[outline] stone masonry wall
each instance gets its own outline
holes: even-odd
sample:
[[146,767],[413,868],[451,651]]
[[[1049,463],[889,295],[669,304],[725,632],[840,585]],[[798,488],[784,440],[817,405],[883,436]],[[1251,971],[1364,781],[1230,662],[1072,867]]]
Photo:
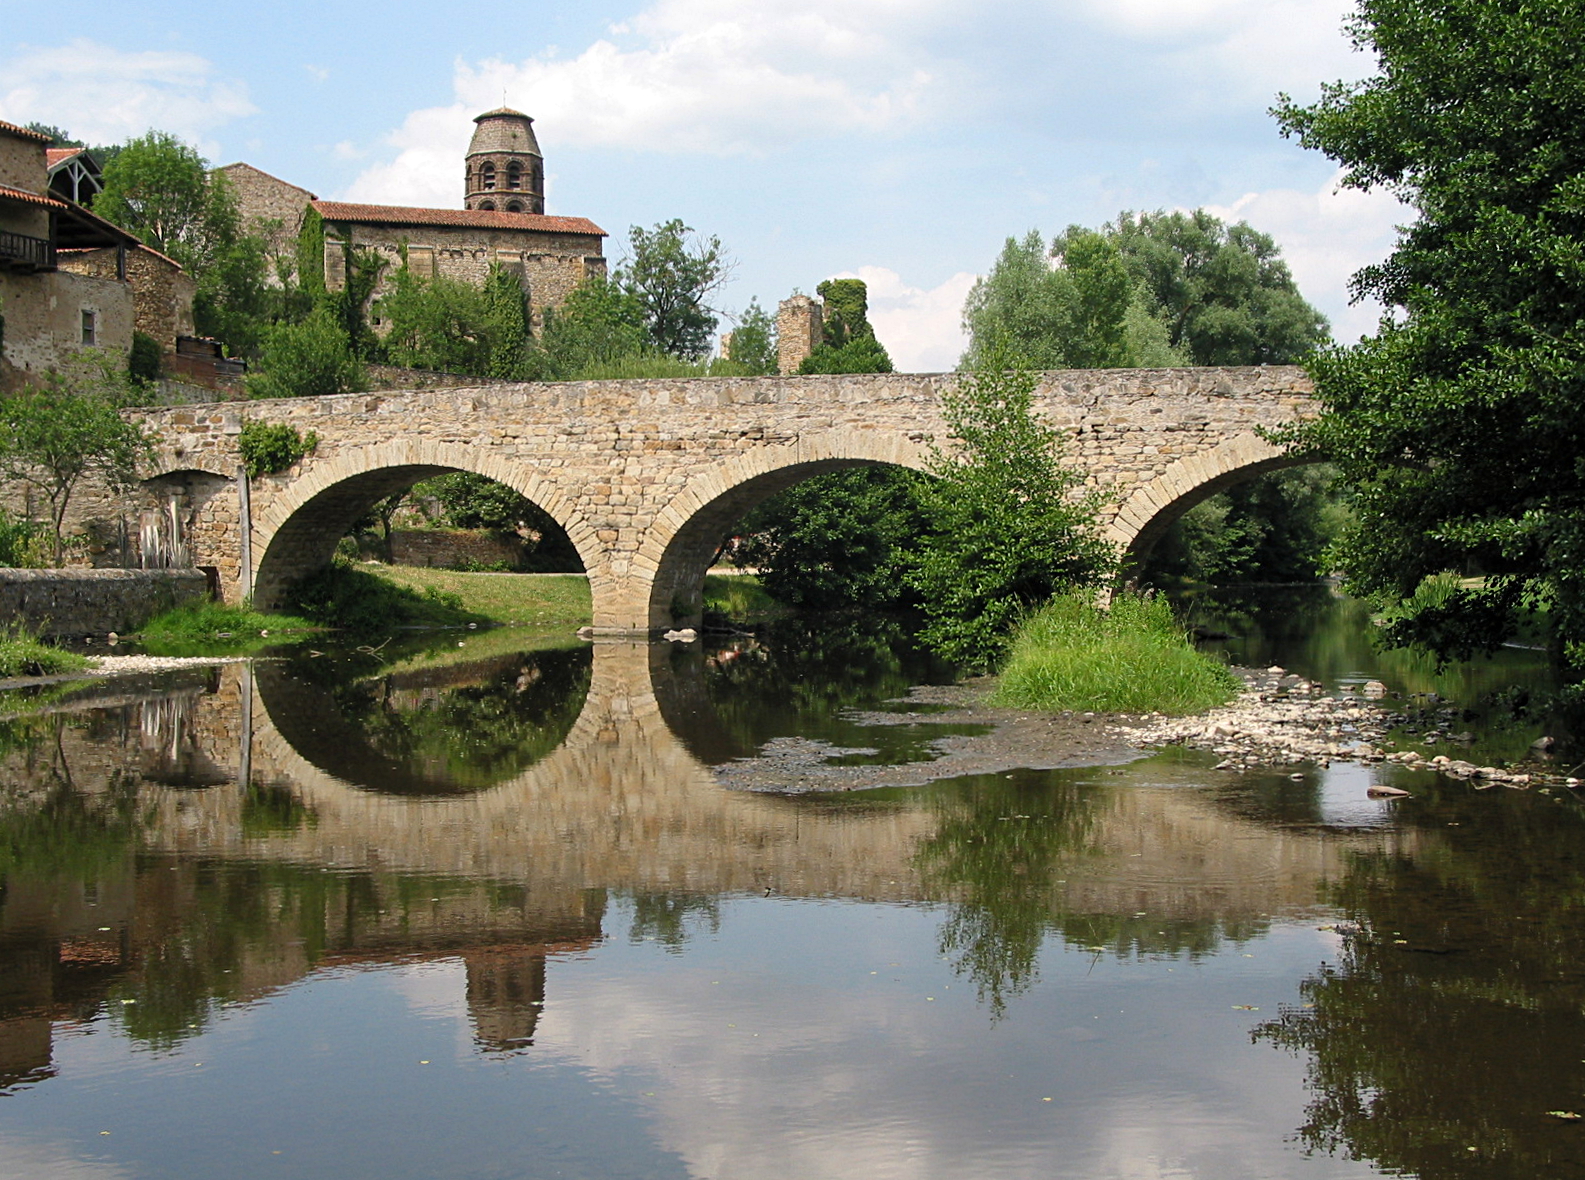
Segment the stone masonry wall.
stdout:
[[[868,462],[923,467],[930,439],[945,437],[939,399],[954,375],[880,374],[533,384],[248,403],[246,416],[317,432],[320,446],[295,468],[252,481],[252,578],[225,579],[227,596],[252,590],[268,606],[286,583],[324,563],[348,525],[382,496],[449,469],[474,471],[508,484],[543,507],[567,529],[589,572],[597,627],[636,630],[696,617],[698,586],[723,534],[749,507],[810,475]],[[1102,528],[1126,550],[1210,491],[1291,461],[1257,432],[1313,413],[1310,382],[1297,367],[1056,371],[1041,376],[1036,407],[1069,438],[1068,458],[1087,470],[1086,483],[1108,498]],[[234,472],[242,408],[217,404],[138,412],[161,435],[164,468]],[[238,571],[234,484],[195,514],[194,563]]]
[[0,569],[0,618],[20,621],[27,627],[49,636],[103,635],[112,631],[132,633],[155,615],[180,604],[205,598],[208,592],[208,577],[200,570],[32,570]]
[[[127,252],[126,273],[132,291],[133,327],[159,342],[164,352],[174,354],[176,336],[195,334],[192,307],[196,286],[178,265],[147,249],[139,248]],[[63,270],[115,281],[117,274],[117,250],[113,246],[95,250],[63,252],[59,260]]]
[[275,177],[251,165],[239,162],[214,170],[227,178],[237,199],[244,224],[255,230],[265,228],[261,223],[268,223],[267,240],[271,254],[293,258],[302,222],[313,193]]

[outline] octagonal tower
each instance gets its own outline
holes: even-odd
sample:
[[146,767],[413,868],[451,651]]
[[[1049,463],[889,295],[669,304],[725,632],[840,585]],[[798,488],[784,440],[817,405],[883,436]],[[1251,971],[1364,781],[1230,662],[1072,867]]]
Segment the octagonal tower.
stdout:
[[543,214],[545,210],[543,158],[532,127],[532,118],[518,111],[503,107],[475,117],[476,128],[466,156],[465,209]]

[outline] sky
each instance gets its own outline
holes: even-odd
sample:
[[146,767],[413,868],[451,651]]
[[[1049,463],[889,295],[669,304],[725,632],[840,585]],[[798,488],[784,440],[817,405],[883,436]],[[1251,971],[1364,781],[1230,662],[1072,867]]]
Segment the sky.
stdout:
[[1305,296],[1328,316],[1340,341],[1373,330],[1380,309],[1349,303],[1348,276],[1385,255],[1408,212],[1388,194],[1340,190],[1337,166],[1283,138],[1268,112],[1280,91],[1310,102],[1326,82],[1369,76],[1375,62],[1352,47],[1342,27],[1353,6],[1345,0],[605,0],[577,5],[528,0],[494,6],[363,0],[164,0],[157,5],[58,0],[47,6],[0,0],[0,120],[54,124],[89,142],[115,142],[157,127],[192,142],[215,164],[243,160],[329,199],[461,207],[462,161],[477,113],[505,104],[532,114],[547,167],[547,213],[589,217],[610,233],[605,253],[620,261],[630,228],[676,219],[720,240],[735,263],[717,305],[731,316],[756,297],[765,308],[836,275],[867,279],[876,331],[903,372],[951,369],[962,353],[962,300],[1010,236],[1104,223],[1123,210],[1206,208],[1275,236]]

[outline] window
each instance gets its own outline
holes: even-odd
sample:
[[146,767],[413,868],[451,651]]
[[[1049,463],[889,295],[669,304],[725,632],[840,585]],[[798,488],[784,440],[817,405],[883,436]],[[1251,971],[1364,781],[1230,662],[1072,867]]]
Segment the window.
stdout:
[[481,168],[481,176],[482,188],[487,191],[494,190],[496,186],[496,172],[493,163],[485,162]]
[[481,211],[495,211],[496,207],[494,202],[489,200],[481,201],[478,207]]
[[93,347],[97,345],[97,319],[96,314],[93,310],[83,309],[81,313],[81,320],[82,346]]
[[523,213],[523,207],[521,202],[514,200],[509,202],[506,207],[506,211],[513,213]]
[[512,161],[507,168],[507,189],[516,190],[522,188],[522,168],[520,162]]

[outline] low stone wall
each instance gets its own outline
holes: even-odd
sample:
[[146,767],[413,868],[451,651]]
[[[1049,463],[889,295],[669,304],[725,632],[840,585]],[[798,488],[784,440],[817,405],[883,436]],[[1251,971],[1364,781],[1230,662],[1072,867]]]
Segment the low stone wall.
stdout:
[[84,636],[134,632],[154,616],[177,605],[209,597],[209,575],[198,569],[153,570],[25,569],[0,569],[0,620],[13,621],[46,636]]
[[515,569],[523,560],[527,551],[525,541],[511,534],[484,530],[397,530],[392,532],[392,555],[396,564],[440,568],[459,568],[471,564],[486,566],[504,563],[509,568]]

